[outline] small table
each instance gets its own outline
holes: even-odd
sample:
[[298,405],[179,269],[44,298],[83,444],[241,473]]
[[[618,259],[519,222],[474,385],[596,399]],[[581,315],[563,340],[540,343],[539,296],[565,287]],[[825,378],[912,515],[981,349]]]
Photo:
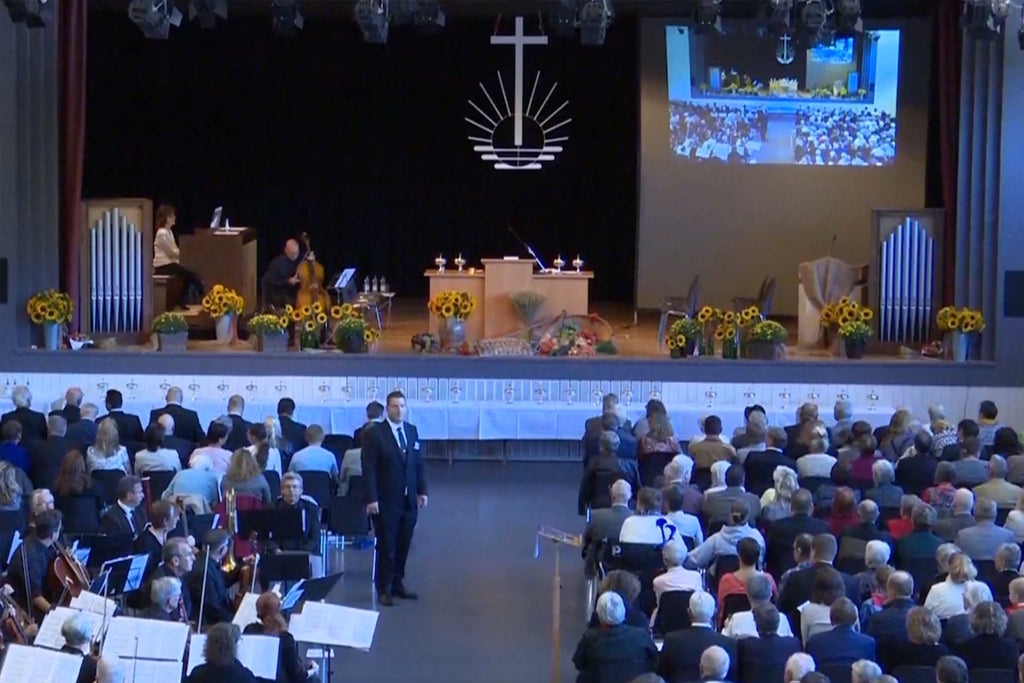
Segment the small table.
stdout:
[[[378,328],[382,330],[391,325],[391,314],[392,302],[396,292],[388,292],[360,292],[353,302],[354,305],[371,311],[375,317],[378,324]],[[381,309],[386,309],[386,316],[387,326],[384,325],[382,316]]]

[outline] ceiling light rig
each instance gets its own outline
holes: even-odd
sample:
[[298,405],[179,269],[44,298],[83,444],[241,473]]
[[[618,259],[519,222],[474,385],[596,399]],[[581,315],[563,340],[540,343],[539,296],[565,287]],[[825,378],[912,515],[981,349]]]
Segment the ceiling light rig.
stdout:
[[171,26],[179,27],[183,18],[182,13],[171,3],[166,0],[131,0],[128,9],[129,18],[139,27],[145,37],[151,39],[168,39]]

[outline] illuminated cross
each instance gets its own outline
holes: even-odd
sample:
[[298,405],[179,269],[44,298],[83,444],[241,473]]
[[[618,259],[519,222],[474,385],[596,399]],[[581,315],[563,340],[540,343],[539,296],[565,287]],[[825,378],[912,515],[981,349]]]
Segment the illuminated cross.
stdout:
[[524,67],[523,60],[524,46],[529,44],[536,45],[545,45],[549,42],[547,36],[525,36],[523,30],[523,17],[517,16],[515,20],[515,34],[508,36],[492,36],[490,40],[491,44],[506,45],[515,45],[515,81],[514,104],[514,146],[519,147],[523,145],[523,85]]

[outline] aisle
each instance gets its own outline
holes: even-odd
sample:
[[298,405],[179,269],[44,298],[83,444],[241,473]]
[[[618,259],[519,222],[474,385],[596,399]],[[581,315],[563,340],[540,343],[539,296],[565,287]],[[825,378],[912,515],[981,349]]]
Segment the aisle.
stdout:
[[[373,649],[369,654],[347,651],[340,654],[332,681],[479,683],[516,683],[550,681],[551,660],[551,593],[554,557],[549,547],[542,546],[541,559],[534,559],[534,534],[539,523],[575,531],[582,528],[583,520],[575,515],[576,495],[581,469],[580,464],[514,463],[506,468],[497,463],[457,463],[453,469],[435,462],[428,465],[430,504],[419,520],[408,570],[407,586],[420,594],[420,600],[382,609]],[[572,550],[563,551],[562,638],[562,681],[576,680],[571,657],[582,628],[584,609],[581,563]],[[371,607],[370,551],[347,551],[346,573],[332,601],[357,607]]]

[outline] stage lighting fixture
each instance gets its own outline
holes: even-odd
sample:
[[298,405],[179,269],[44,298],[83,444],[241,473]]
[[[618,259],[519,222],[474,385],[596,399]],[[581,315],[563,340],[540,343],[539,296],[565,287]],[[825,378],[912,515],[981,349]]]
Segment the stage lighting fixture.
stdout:
[[568,38],[574,37],[577,23],[577,4],[576,0],[559,0],[558,6],[552,16],[551,21],[554,34],[561,37]]
[[835,4],[835,8],[837,16],[836,25],[836,34],[842,37],[853,37],[854,33],[863,33],[863,21],[861,17],[861,4],[860,0],[836,0]]
[[4,0],[13,23],[24,22],[29,28],[39,28],[44,26],[51,16],[51,10],[53,3],[46,0]]
[[767,11],[769,31],[776,33],[785,33],[790,29],[792,17],[793,0],[768,0],[768,6]]
[[304,28],[304,18],[298,0],[272,0],[272,26],[275,34],[284,37],[291,37]]
[[167,39],[171,25],[176,27],[180,26],[183,16],[179,10],[167,0],[131,0],[128,11],[129,17],[139,28],[147,39]]
[[203,29],[211,29],[215,27],[217,17],[226,20],[228,15],[227,0],[190,0],[189,5],[189,17],[190,21],[196,21]]
[[696,15],[695,19],[696,27],[696,31],[700,33],[705,33],[713,30],[719,33],[722,33],[722,21],[721,16],[722,0],[700,0],[696,10]]
[[359,0],[354,7],[354,18],[361,30],[365,42],[370,43],[383,44],[387,42],[390,22],[388,3],[384,0]]
[[611,6],[610,0],[585,0],[579,4],[578,13],[578,21],[580,32],[580,39],[581,45],[599,46],[604,44],[607,30],[612,21],[614,15]]

